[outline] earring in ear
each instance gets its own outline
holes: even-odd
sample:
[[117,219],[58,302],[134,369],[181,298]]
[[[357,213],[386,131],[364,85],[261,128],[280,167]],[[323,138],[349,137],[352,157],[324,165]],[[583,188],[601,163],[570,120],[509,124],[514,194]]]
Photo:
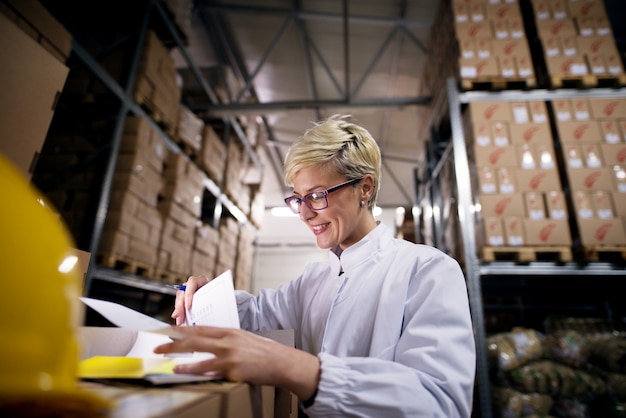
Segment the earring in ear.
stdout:
[[363,208],[365,207],[365,202],[363,201],[360,202],[360,207]]

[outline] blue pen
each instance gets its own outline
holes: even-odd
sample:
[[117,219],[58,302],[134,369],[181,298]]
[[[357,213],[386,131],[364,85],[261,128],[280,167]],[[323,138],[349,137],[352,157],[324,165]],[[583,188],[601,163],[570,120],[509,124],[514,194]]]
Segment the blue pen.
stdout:
[[182,285],[174,284],[168,284],[165,286],[172,288],[182,291],[185,291],[186,289],[186,285],[180,284]]

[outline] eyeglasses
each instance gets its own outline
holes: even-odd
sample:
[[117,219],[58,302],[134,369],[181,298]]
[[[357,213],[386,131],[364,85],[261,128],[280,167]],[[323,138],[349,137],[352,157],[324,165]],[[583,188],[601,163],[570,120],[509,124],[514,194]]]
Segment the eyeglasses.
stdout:
[[353,179],[330,188],[326,190],[321,190],[312,192],[305,195],[303,197],[291,196],[284,199],[287,206],[297,215],[300,211],[300,205],[303,201],[309,209],[316,211],[326,209],[328,206],[328,194],[344,187],[358,183],[362,179]]

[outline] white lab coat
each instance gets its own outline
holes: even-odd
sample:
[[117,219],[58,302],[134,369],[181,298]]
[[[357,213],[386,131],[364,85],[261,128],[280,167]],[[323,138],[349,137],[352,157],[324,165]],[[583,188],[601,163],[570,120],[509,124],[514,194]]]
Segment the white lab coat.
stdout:
[[308,264],[301,276],[276,290],[263,290],[256,296],[237,290],[238,309],[242,328],[252,330],[295,329],[296,347],[318,356],[321,362],[321,376],[315,401],[305,412],[312,417],[467,417],[471,415],[475,369],[475,344],[465,281],[457,261],[435,248],[394,238],[389,228],[380,223],[372,232],[337,256],[335,251],[329,251],[329,261]]

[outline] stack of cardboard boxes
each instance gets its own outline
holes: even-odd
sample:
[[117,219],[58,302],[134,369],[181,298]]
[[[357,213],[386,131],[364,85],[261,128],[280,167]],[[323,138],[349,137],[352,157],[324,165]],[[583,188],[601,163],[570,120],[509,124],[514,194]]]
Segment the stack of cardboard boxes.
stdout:
[[462,80],[484,80],[488,78],[509,78],[525,80],[528,88],[536,86],[534,67],[520,6],[517,0],[502,1],[474,0],[454,0],[453,5],[455,24],[455,32],[460,51],[459,60],[459,75]]
[[552,101],[556,110],[558,132],[561,143],[574,211],[582,245],[586,246],[609,245],[626,245],[626,236],[624,229],[626,194],[626,129],[626,99],[583,99]]
[[506,102],[471,102],[464,122],[471,138],[473,158],[475,162],[477,199],[480,206],[478,221],[482,223],[484,235],[479,234],[477,242],[490,246],[559,245],[571,245],[567,211],[561,184],[546,105],[540,101]]
[[624,71],[620,55],[618,51],[604,4],[602,0],[532,0],[533,11],[538,34],[540,39],[547,68],[553,86],[562,87],[563,80],[572,77],[588,80],[589,86],[597,85],[597,77],[624,77]]
[[[157,260],[157,253],[163,221],[157,209],[157,205],[162,191],[164,162],[168,154],[164,143],[157,133],[144,119],[137,117],[129,117],[126,122],[114,175],[107,214],[100,240],[98,259],[100,263],[113,268],[119,263],[124,263],[124,268],[146,275],[152,274]],[[75,211],[84,211],[84,207],[75,206]]]

